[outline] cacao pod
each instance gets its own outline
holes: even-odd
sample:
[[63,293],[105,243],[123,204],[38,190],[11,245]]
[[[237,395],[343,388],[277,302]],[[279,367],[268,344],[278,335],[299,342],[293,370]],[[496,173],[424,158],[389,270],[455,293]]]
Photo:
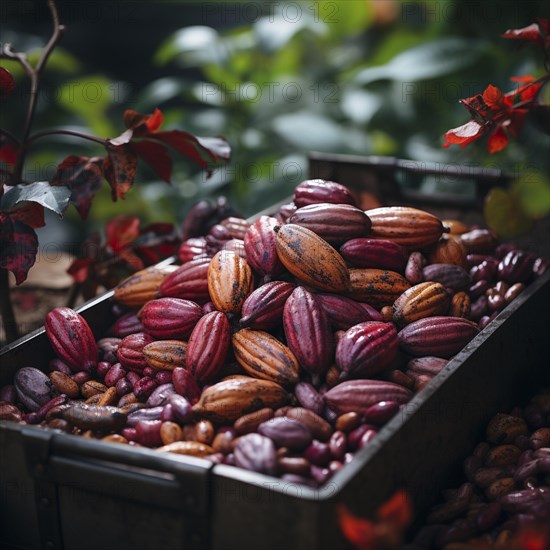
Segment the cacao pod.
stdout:
[[251,269],[246,261],[238,255],[230,251],[219,251],[212,259],[209,267],[207,276],[208,282],[208,288],[211,300],[219,311],[226,313],[240,313],[243,304],[246,298],[253,290],[253,278]]
[[395,324],[401,327],[419,319],[436,315],[442,315],[446,313],[449,307],[450,297],[444,286],[436,282],[429,281],[413,286],[402,293],[393,304],[393,320]]
[[302,182],[295,188],[294,195],[294,204],[299,208],[312,204],[322,203],[343,204],[348,204],[353,206],[357,206],[354,198],[349,189],[339,183],[318,179],[310,179]]
[[159,267],[154,266],[139,271],[120,282],[114,289],[114,299],[118,302],[126,306],[134,308],[141,307],[150,300],[156,298],[161,284],[168,274],[176,270],[177,266],[171,266]]
[[241,327],[246,327],[261,330],[266,330],[272,328],[281,323],[283,313],[284,305],[288,297],[293,292],[295,285],[291,283],[280,281],[271,281],[259,287],[248,296],[243,304],[241,312],[242,316],[239,323]]
[[45,332],[52,347],[59,358],[75,372],[82,371],[89,371],[95,368],[97,364],[98,352],[97,345],[93,334],[86,320],[79,314],[70,308],[66,307],[57,307],[48,313],[45,320]]
[[316,203],[297,209],[289,218],[287,223],[299,225],[312,231],[326,241],[333,245],[339,245],[351,239],[362,237],[367,234],[370,228],[370,221],[367,215],[359,208],[346,204]]
[[160,286],[159,293],[159,297],[171,297],[190,300],[199,304],[202,304],[210,300],[208,289],[207,275],[210,259],[206,258],[201,258],[189,261],[167,276]]
[[330,322],[335,330],[346,330],[355,325],[367,321],[382,321],[382,316],[377,310],[365,303],[358,302],[350,298],[333,294],[320,293],[315,295],[317,300],[326,313]]
[[231,329],[229,321],[227,317],[224,313],[218,311],[214,311],[203,316],[196,325],[189,339],[186,356],[186,367],[193,375],[198,382],[204,382],[212,379],[222,368],[230,346]]
[[417,250],[437,242],[440,238],[444,230],[441,220],[432,214],[425,211],[409,207],[399,206],[392,206],[367,210],[366,213],[371,220],[371,237],[385,239],[398,243],[410,250]]
[[159,340],[145,345],[142,351],[147,365],[154,369],[161,370],[173,370],[177,367],[184,367],[186,355],[187,343],[177,340]]
[[355,268],[349,270],[351,286],[350,297],[360,301],[366,302],[372,306],[378,308],[388,305],[393,305],[394,301],[406,290],[411,286],[403,276],[396,272],[386,270],[372,269],[363,269]]
[[202,315],[202,310],[200,306],[193,301],[177,298],[166,297],[150,301],[138,312],[138,316],[146,332],[155,338],[164,340],[175,339],[187,339]]
[[268,216],[262,216],[247,229],[244,238],[244,244],[247,261],[254,270],[261,275],[266,276],[275,276],[282,272],[283,268],[278,256],[275,243],[276,239],[274,229],[278,224],[276,219]]
[[148,344],[153,343],[153,338],[149,335],[145,333],[136,333],[123,338],[120,343],[117,350],[117,357],[119,362],[125,369],[133,371],[140,374],[147,365],[143,352],[143,348]]
[[332,292],[343,292],[349,288],[349,277],[348,270],[343,259],[335,249],[313,232],[303,227],[293,224],[289,224],[276,228],[276,243],[278,256],[286,269],[301,281],[317,289]]
[[233,348],[237,361],[250,376],[275,382],[281,385],[294,384],[299,381],[299,366],[296,358],[289,348],[267,332],[248,329],[243,329],[233,334],[232,338]]
[[426,356],[431,355],[444,358],[449,358],[461,350],[479,331],[477,324],[464,318],[435,316],[418,320],[408,325],[400,331],[398,335],[401,348],[408,353],[415,356]]
[[282,386],[274,382],[245,376],[240,376],[219,382],[209,387],[202,392],[200,399],[193,407],[193,411],[199,416],[203,416],[220,423],[231,423],[241,416],[267,407],[276,409],[284,405],[288,399],[288,395]]
[[361,416],[372,406],[383,401],[393,401],[400,404],[407,403],[412,397],[412,392],[400,385],[390,382],[379,380],[358,379],[346,381],[341,383],[327,391],[324,396],[327,404],[336,414],[340,415],[351,412],[355,412]]
[[324,373],[333,362],[335,345],[328,317],[315,296],[302,287],[297,287],[288,298],[284,306],[283,319],[283,326],[288,346],[303,367],[311,374],[316,377]]
[[342,371],[340,377],[342,379],[351,377],[370,376],[382,371],[387,368],[396,357],[398,349],[397,331],[391,323],[369,321],[351,327],[338,342],[336,353],[336,364]]
[[354,266],[360,268],[370,268],[385,269],[399,272],[403,274],[407,260],[407,256],[406,249],[398,243],[384,239],[356,238],[347,241],[340,248],[340,253],[345,260]]

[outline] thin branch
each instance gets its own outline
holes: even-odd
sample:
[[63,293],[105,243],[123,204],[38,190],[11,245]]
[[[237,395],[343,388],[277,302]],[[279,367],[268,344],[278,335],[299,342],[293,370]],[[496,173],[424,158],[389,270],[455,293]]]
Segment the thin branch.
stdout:
[[48,7],[50,11],[54,28],[51,38],[43,50],[42,55],[36,66],[35,71],[39,77],[49,57],[65,30],[65,26],[60,23],[55,0],[48,0]]
[[13,176],[14,183],[18,183],[22,176],[23,168],[26,152],[26,145],[30,132],[36,108],[41,74],[48,59],[53,50],[60,39],[65,29],[64,25],[60,25],[57,9],[55,4],[55,0],[48,0],[48,7],[51,14],[53,25],[52,35],[43,50],[40,58],[35,68],[30,67],[25,57],[26,64],[30,69],[29,75],[31,82],[31,87],[28,107],[21,140],[23,146],[19,155]]
[[14,51],[12,43],[5,43],[0,51],[0,58],[13,60],[18,62],[24,69],[26,73],[31,78],[34,70],[28,61],[26,54],[19,52]]
[[10,293],[8,271],[5,269],[0,268],[0,310],[7,343],[16,340],[19,336],[18,327],[15,318]]
[[5,136],[14,144],[19,148],[20,144],[19,140],[13,133],[6,129],[2,128],[0,128],[0,134],[1,134]]
[[76,131],[58,129],[60,130],[47,130],[35,133],[29,137],[26,141],[26,145],[28,145],[34,141],[48,136],[55,135],[67,135],[77,137],[100,144],[104,146],[108,143],[109,140],[104,138],[98,138],[94,136],[86,134]]

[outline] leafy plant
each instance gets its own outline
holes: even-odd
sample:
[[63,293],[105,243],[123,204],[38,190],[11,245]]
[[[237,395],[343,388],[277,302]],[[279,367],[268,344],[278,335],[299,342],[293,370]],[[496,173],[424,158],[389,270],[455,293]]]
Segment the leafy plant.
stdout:
[[376,520],[359,517],[353,514],[344,504],[340,504],[337,511],[340,528],[346,539],[358,550],[386,550],[398,548],[403,544],[405,533],[412,520],[413,509],[410,497],[403,489],[396,492],[376,510]]
[[[488,137],[487,143],[488,149],[491,154],[501,151],[508,146],[510,137],[517,137],[522,130],[528,116],[536,117],[540,131],[550,134],[550,106],[540,102],[538,98],[541,91],[550,80],[550,20],[539,18],[536,22],[524,28],[507,30],[501,37],[529,42],[535,45],[543,52],[545,73],[539,78],[529,75],[511,78],[512,82],[518,83],[517,88],[504,94],[497,86],[490,84],[483,93],[459,101],[471,114],[472,120],[461,126],[450,130],[446,133],[444,147],[448,147],[452,144],[459,144],[463,147],[483,137]],[[547,215],[550,211],[550,184],[540,173],[527,169],[509,190],[501,189],[491,189],[486,199],[484,212],[487,223],[500,237],[509,238],[526,232],[532,227],[532,220]]]
[[[172,154],[176,153],[191,160],[210,175],[213,169],[229,160],[231,151],[227,142],[221,137],[198,137],[178,129],[161,130],[163,115],[159,109],[154,109],[153,114],[145,115],[129,109],[124,114],[125,131],[115,138],[103,138],[70,129],[50,129],[31,134],[34,120],[42,75],[48,60],[65,31],[65,27],[60,22],[55,0],[46,0],[53,23],[52,35],[35,63],[31,62],[27,54],[15,50],[11,43],[3,43],[0,53],[0,58],[18,62],[31,83],[26,115],[19,136],[7,129],[0,129],[0,236],[0,307],[8,341],[18,337],[9,291],[8,271],[14,273],[17,285],[23,282],[35,261],[38,249],[38,240],[34,229],[45,225],[44,211],[45,207],[61,217],[69,204],[73,204],[81,217],[86,218],[95,195],[106,180],[111,189],[112,200],[123,199],[135,182],[139,160],[145,162],[165,181],[170,183],[172,171]],[[167,234],[167,228],[158,226],[139,232],[137,219],[115,219],[107,228],[107,242],[102,252],[72,265],[71,272],[79,284],[87,283],[85,290],[88,296],[95,286],[108,283],[109,272],[105,273],[105,266],[129,264],[133,268],[149,261],[156,261],[159,257],[154,251]],[[104,146],[106,155],[91,157],[71,155],[61,161],[51,181],[23,182],[25,160],[30,147],[40,140],[56,135],[65,135]],[[0,67],[0,101],[7,102],[15,87],[15,80],[7,69]],[[144,240],[147,234],[156,236],[147,245]],[[142,241],[133,243],[139,235]]]

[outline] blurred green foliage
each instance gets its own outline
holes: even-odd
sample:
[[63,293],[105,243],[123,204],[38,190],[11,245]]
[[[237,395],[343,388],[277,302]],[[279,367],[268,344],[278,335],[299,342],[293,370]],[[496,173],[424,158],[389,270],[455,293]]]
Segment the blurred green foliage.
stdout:
[[[132,95],[124,82],[88,72],[71,53],[59,48],[52,57],[44,77],[44,98],[39,104],[35,131],[48,127],[68,127],[111,137],[122,130],[122,111],[127,107],[150,113],[158,106],[165,114],[165,127],[178,127],[199,135],[223,135],[233,146],[233,159],[229,166],[219,170],[209,179],[186,162],[175,166],[172,187],[157,181],[153,173],[144,169],[125,203],[111,204],[107,188],[98,195],[91,211],[91,225],[97,227],[115,213],[134,213],[146,220],[180,220],[191,204],[200,198],[224,192],[245,215],[287,197],[295,185],[307,177],[307,153],[312,150],[336,153],[391,155],[409,159],[502,168],[520,176],[525,165],[532,176],[519,178],[514,191],[532,216],[546,215],[550,209],[548,138],[529,124],[518,139],[499,155],[489,155],[483,144],[442,149],[442,133],[467,121],[469,115],[457,100],[482,92],[490,82],[506,91],[512,88],[509,76],[542,73],[542,61],[533,49],[522,49],[498,36],[508,28],[521,27],[547,12],[547,3],[541,0],[519,2],[452,0],[349,0],[345,1],[313,0],[298,2],[180,2],[182,17],[191,4],[203,12],[202,25],[185,26],[156,44],[149,44],[150,58],[141,60],[143,65],[152,64],[158,77]],[[37,145],[29,157],[27,177],[45,179],[65,155],[100,152],[93,146],[59,135]],[[2,116],[11,130],[22,113],[23,104]],[[469,193],[458,182],[446,180],[436,183],[446,191]],[[35,37],[18,37],[18,49],[37,44]],[[433,190],[434,181],[426,181],[426,190]]]

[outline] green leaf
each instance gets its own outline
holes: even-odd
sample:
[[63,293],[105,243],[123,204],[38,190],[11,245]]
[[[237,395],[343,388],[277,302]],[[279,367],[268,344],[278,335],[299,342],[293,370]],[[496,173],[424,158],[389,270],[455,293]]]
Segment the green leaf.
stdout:
[[[47,70],[63,74],[73,74],[80,70],[80,63],[76,57],[68,51],[58,47],[56,47],[49,56],[47,63]],[[40,48],[31,50],[28,54],[28,59],[31,64],[34,65],[38,62],[44,49]]]
[[526,213],[533,218],[540,218],[550,214],[550,181],[545,175],[540,172],[534,171],[526,171],[514,184],[512,188],[515,193],[519,198]]
[[363,85],[379,80],[386,79],[400,81],[414,81],[435,78],[455,72],[473,63],[478,57],[482,50],[482,43],[478,41],[459,38],[446,38],[423,44],[400,53],[385,65],[363,69],[357,73],[353,79],[355,83]]
[[512,238],[528,232],[532,225],[532,221],[525,213],[518,198],[513,193],[501,188],[493,188],[486,197],[484,207],[484,216],[488,227],[500,237],[506,239]]
[[176,59],[186,65],[201,65],[205,63],[215,63],[220,62],[223,56],[218,33],[215,29],[202,25],[196,25],[181,29],[168,38],[160,47],[154,55],[154,62],[159,65],[164,65]]
[[304,4],[304,11],[307,9],[313,13],[314,19],[323,23],[328,26],[332,38],[339,39],[355,35],[367,28],[368,25],[372,18],[372,8],[369,2],[362,0],[347,0],[343,2],[336,2],[333,0],[322,0]]
[[62,186],[51,186],[49,182],[43,181],[29,184],[20,184],[15,186],[3,195],[0,201],[0,208],[5,211],[12,209],[19,203],[24,201],[37,203],[61,216],[67,207],[69,203],[71,192],[69,188]]
[[310,31],[314,35],[321,36],[327,34],[327,26],[313,15],[307,7],[298,3],[291,3],[287,4],[282,4],[282,7],[277,14],[260,18],[253,26],[259,43],[259,47],[265,51],[272,53],[277,51],[284,47],[299,33],[303,31]]
[[108,136],[116,133],[112,123],[107,115],[107,110],[115,97],[117,99],[122,83],[113,83],[101,75],[90,75],[70,82],[65,83],[59,87],[56,95],[58,103],[67,110],[80,116],[95,134],[101,136]]

